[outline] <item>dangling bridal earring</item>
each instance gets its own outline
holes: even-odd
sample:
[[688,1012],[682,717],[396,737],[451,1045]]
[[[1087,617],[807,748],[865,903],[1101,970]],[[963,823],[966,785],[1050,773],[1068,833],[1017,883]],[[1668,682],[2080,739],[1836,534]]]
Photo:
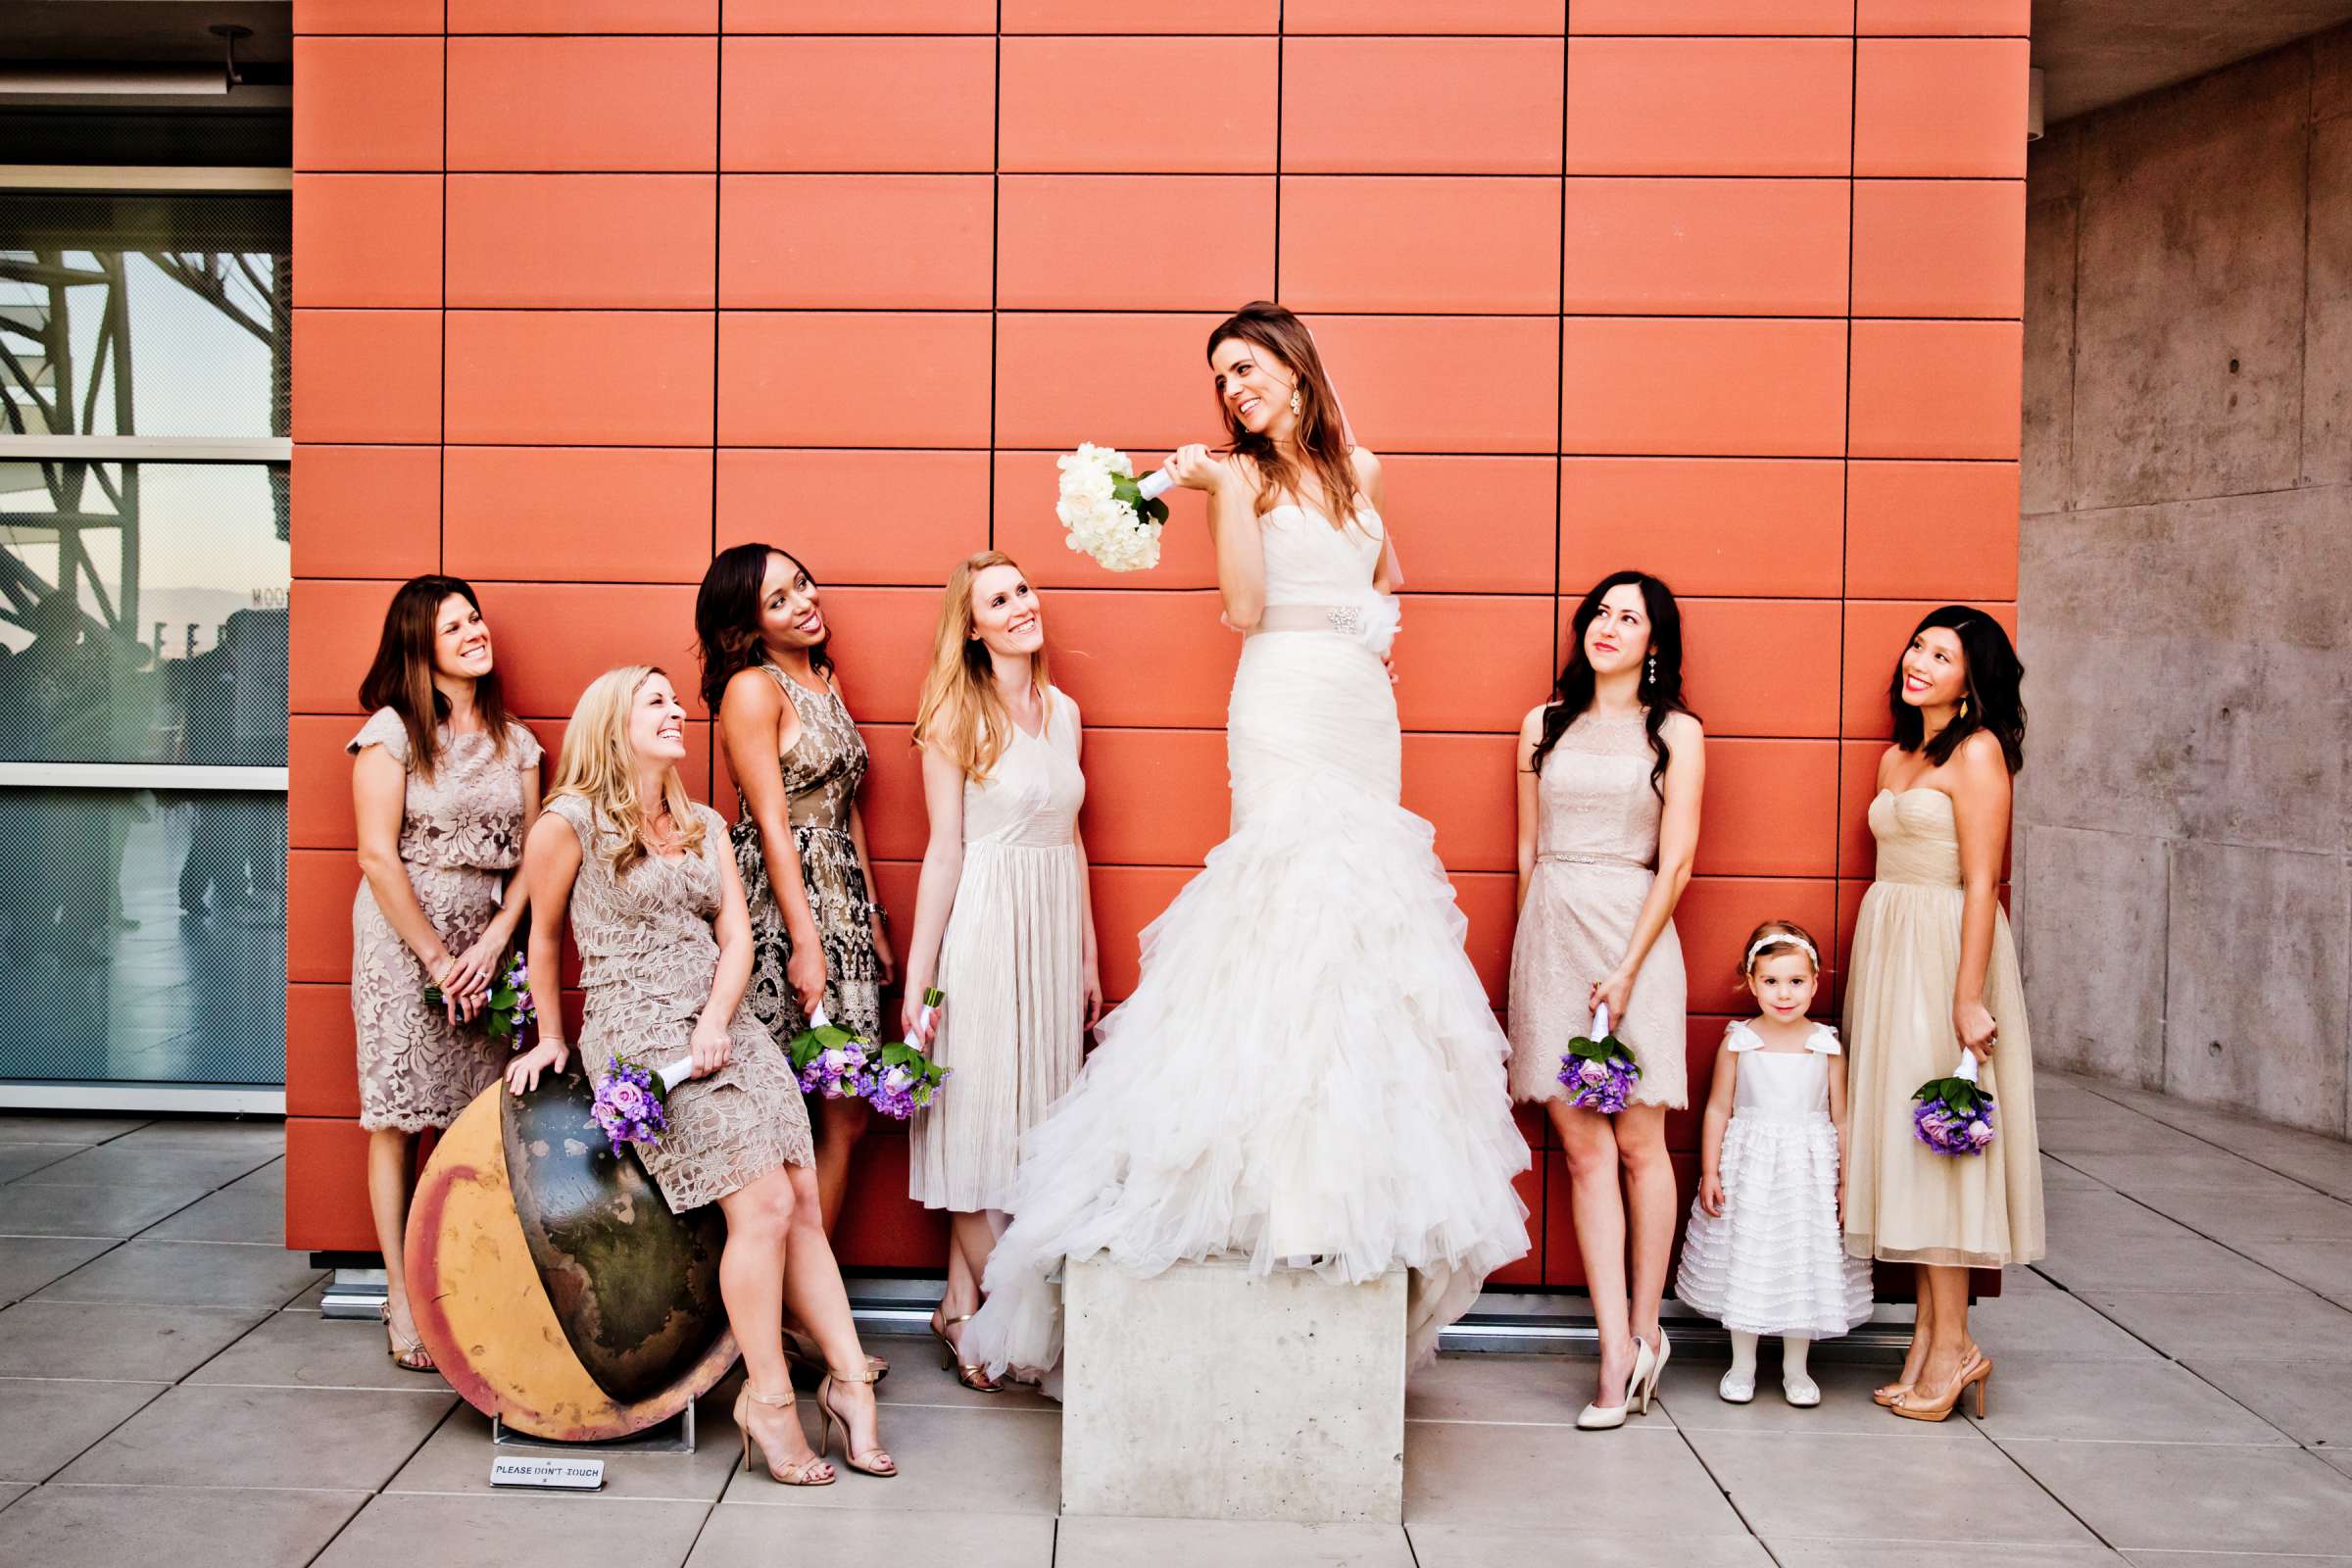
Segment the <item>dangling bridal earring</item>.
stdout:
[[1656,681],[1656,664],[1654,651],[1645,660],[1644,685],[1654,688]]
[[1290,410],[1295,416],[1301,413],[1302,406],[1300,397],[1298,391],[1294,389],[1289,400]]

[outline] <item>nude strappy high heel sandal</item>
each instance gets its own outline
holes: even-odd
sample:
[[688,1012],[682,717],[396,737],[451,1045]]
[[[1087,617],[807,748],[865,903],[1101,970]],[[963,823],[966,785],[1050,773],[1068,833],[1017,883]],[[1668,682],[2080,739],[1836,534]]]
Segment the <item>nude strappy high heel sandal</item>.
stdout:
[[1897,1416],[1918,1421],[1940,1422],[1948,1418],[1963,1396],[1973,1388],[1975,1413],[1978,1419],[1984,1419],[1989,1379],[1993,1369],[1991,1361],[1978,1352],[1973,1352],[1941,1396],[1934,1399],[1924,1399],[1916,1390],[1897,1396],[1888,1407]]
[[984,1394],[1002,1394],[1004,1386],[990,1377],[982,1364],[962,1361],[959,1348],[948,1333],[949,1329],[971,1320],[977,1313],[969,1312],[942,1321],[934,1318],[930,1331],[943,1348],[942,1368],[956,1370],[957,1383],[969,1390]]
[[796,1404],[796,1398],[789,1389],[777,1396],[756,1393],[747,1384],[735,1401],[733,1412],[743,1439],[745,1469],[753,1468],[752,1458],[755,1447],[759,1449],[760,1464],[777,1483],[795,1487],[818,1487],[832,1485],[839,1478],[825,1459],[821,1448],[808,1459],[789,1468],[779,1468],[750,1429],[747,1402],[791,1410]]
[[387,1353],[396,1366],[408,1371],[428,1374],[437,1372],[437,1366],[420,1337],[404,1338],[391,1326],[388,1299],[379,1309],[379,1318],[387,1333]]
[[830,1454],[833,1429],[837,1421],[842,1429],[845,1464],[859,1473],[884,1479],[894,1479],[898,1473],[895,1462],[885,1449],[876,1448],[869,1457],[870,1462],[862,1462],[855,1449],[853,1431],[849,1420],[834,1409],[830,1396],[836,1384],[865,1383],[869,1385],[879,1380],[870,1371],[858,1375],[830,1371],[817,1391],[823,1440],[818,1450],[820,1454]]

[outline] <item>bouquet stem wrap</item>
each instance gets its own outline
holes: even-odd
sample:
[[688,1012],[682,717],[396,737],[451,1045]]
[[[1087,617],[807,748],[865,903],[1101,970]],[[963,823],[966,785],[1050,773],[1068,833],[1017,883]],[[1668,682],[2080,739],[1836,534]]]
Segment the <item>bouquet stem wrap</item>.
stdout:
[[1980,1064],[1975,1054],[1964,1050],[1952,1075],[1928,1081],[1915,1092],[1914,1128],[1919,1141],[1936,1152],[1955,1156],[1982,1154],[1995,1138],[1995,1098],[1979,1085]]

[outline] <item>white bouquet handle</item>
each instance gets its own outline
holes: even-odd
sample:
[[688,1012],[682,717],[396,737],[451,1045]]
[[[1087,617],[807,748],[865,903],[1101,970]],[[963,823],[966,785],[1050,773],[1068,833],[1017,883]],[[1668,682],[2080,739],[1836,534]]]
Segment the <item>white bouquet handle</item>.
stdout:
[[664,1094],[670,1093],[693,1076],[694,1064],[690,1053],[655,1070],[655,1074]]
[[1964,1049],[1953,1076],[1971,1084],[1979,1082],[1980,1065],[1979,1060],[1974,1053]]
[[1137,488],[1142,497],[1147,501],[1158,499],[1176,486],[1176,481],[1166,469],[1158,469],[1138,480]]
[[1597,1040],[1606,1039],[1610,1032],[1610,1017],[1607,1005],[1604,1002],[1596,1005],[1593,1011],[1591,1038]]

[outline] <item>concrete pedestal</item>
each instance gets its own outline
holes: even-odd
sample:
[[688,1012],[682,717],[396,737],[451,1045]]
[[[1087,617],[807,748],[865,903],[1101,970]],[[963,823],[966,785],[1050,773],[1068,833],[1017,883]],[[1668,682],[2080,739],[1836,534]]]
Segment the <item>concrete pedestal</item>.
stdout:
[[1137,1280],[1099,1260],[1070,1266],[1064,1285],[1065,1333],[1061,1476],[1063,1512],[1070,1514],[1314,1522],[1401,1521],[1406,1279],[1401,1269],[1360,1286],[1336,1285],[1304,1271],[1281,1270],[1260,1278],[1239,1257],[1179,1265],[1155,1277]]

